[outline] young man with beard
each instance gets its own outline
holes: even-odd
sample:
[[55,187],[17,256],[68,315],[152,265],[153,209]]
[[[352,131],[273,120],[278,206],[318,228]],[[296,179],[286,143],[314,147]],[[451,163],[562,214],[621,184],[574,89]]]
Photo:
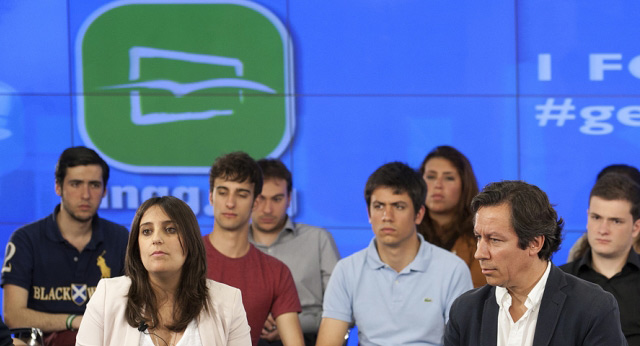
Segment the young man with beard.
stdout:
[[2,273],[3,301],[5,321],[10,328],[33,327],[41,329],[45,334],[47,345],[74,345],[76,331],[80,324],[87,302],[94,291],[100,279],[123,275],[125,254],[129,232],[123,227],[98,217],[97,210],[106,192],[106,187],[109,176],[109,167],[93,150],[83,147],[73,147],[65,150],[60,156],[55,173],[55,190],[61,201],[52,214],[45,218],[16,230],[11,237],[7,246]]
[[[262,159],[257,162],[263,172],[264,182],[263,187],[252,213],[252,222],[249,234],[249,241],[262,251],[277,258],[285,263],[291,271],[294,279],[302,308],[302,312],[299,317],[306,345],[314,346],[322,316],[322,302],[327,283],[335,265],[340,257],[332,236],[327,230],[300,223],[294,223],[286,213],[291,202],[292,182],[291,173],[283,163],[276,159]],[[275,326],[273,318],[270,316],[265,323],[262,333],[260,344],[269,345],[281,345],[278,330]]]

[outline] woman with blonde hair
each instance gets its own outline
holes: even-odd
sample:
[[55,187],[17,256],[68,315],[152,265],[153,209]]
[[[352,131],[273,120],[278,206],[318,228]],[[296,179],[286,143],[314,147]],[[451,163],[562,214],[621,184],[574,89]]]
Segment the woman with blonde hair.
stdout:
[[197,219],[187,204],[176,197],[152,197],[139,207],[132,223],[125,261],[126,276],[101,280],[89,302],[77,336],[76,345],[136,345],[147,346],[204,345],[250,345],[249,328],[239,290],[206,278],[206,256]]
[[487,283],[477,260],[473,257],[476,250],[476,242],[473,231],[473,215],[470,208],[471,201],[478,192],[478,185],[470,162],[461,152],[450,146],[438,146],[428,153],[422,163],[419,170],[427,185],[426,212],[418,230],[428,242],[441,247],[456,254],[466,262],[470,270],[474,287],[480,287]]

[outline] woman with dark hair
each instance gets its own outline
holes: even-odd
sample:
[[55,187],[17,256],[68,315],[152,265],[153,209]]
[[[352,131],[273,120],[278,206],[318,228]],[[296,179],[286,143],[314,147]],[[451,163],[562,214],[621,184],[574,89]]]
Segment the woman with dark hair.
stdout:
[[425,202],[427,211],[418,229],[419,233],[429,242],[452,252],[456,254],[466,262],[470,269],[474,287],[479,287],[486,284],[486,280],[482,273],[478,261],[473,258],[476,250],[476,243],[473,231],[473,215],[470,208],[471,201],[478,192],[478,185],[471,165],[468,159],[456,149],[450,146],[438,146],[428,153],[422,163],[419,170],[427,185],[427,196]]
[[198,345],[250,345],[249,328],[239,290],[206,278],[206,256],[197,219],[187,204],[176,197],[152,197],[139,207],[132,223],[125,261],[125,276],[101,280],[90,300],[78,333],[76,345],[130,345],[153,346]]

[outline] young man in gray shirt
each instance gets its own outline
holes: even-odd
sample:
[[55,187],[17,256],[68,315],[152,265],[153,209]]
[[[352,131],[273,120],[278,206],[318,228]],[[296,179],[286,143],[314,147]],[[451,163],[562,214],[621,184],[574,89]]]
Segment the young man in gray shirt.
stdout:
[[[325,229],[294,222],[287,216],[287,209],[291,203],[292,180],[291,173],[281,161],[273,159],[262,159],[257,162],[263,171],[264,181],[262,192],[257,198],[252,214],[252,223],[248,239],[259,249],[285,263],[291,270],[303,309],[299,316],[300,322],[304,335],[306,345],[315,345],[315,341],[322,316],[322,305],[324,292],[333,269],[340,257],[334,241],[330,233]],[[270,315],[262,331],[260,345],[280,345],[278,332]]]

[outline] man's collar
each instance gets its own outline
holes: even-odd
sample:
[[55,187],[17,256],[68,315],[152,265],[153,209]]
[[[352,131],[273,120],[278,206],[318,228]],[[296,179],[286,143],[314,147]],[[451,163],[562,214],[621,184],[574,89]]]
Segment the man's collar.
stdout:
[[[591,248],[579,259],[578,266],[578,271],[585,270],[594,270],[592,262],[592,250]],[[636,253],[632,245],[627,258],[627,259],[623,268],[628,266],[632,266],[639,270],[640,270],[640,254]]]
[[[55,208],[53,213],[51,216],[52,225],[46,229],[48,236],[51,240],[60,242],[64,242],[66,241],[63,237],[60,229],[58,225],[57,220],[58,215],[61,210],[61,204],[58,204]],[[99,225],[99,217],[97,211],[92,218],[91,225],[92,233],[91,238],[89,242],[85,247],[87,249],[94,249],[99,243],[103,241],[104,237],[102,230]]]
[[[539,306],[543,296],[548,278],[550,274],[552,265],[548,261],[546,268],[542,276],[527,295],[527,298],[525,302],[525,306],[529,309],[536,306]],[[507,289],[503,287],[496,286],[495,293],[496,300],[498,304],[502,307],[507,307],[511,305],[511,299]]]
[[[290,217],[286,214],[286,221],[281,231],[278,232],[278,235],[275,241],[270,245],[273,245],[277,243],[282,237],[284,232],[288,233],[292,233],[297,236],[295,226]],[[253,227],[253,223],[251,223],[249,227],[249,231],[248,235],[250,241],[255,243],[256,241],[255,240]]]
[[407,267],[409,270],[414,271],[425,272],[428,268],[431,257],[431,248],[429,248],[430,244],[428,244],[420,233],[417,233],[420,245],[415,257]]
[[[429,265],[431,252],[430,244],[425,241],[421,234],[417,233],[420,245],[415,257],[401,272],[416,271],[422,272],[426,271]],[[376,247],[375,235],[366,249],[367,262],[371,269],[379,269],[389,265],[382,261]]]
[[295,233],[297,232],[294,223],[288,215],[286,215],[286,221],[283,227],[282,231],[289,231],[293,233],[294,235],[298,235]]
[[627,260],[627,264],[633,265],[634,266],[638,269],[640,269],[640,255],[634,250],[633,245],[632,248],[630,250]]
[[59,213],[61,209],[61,205],[59,203],[55,208],[52,215],[51,214],[51,219],[50,219],[52,223],[50,226],[45,229],[47,235],[51,240],[59,242],[64,242],[64,238],[63,238],[57,222],[58,214]]
[[367,263],[371,269],[379,269],[385,267],[386,265],[380,258],[379,254],[378,254],[376,245],[375,240],[375,236],[374,236],[365,251],[366,251]]
[[592,267],[592,261],[591,248],[589,248],[585,253],[578,261],[578,270],[590,269],[594,269]]

